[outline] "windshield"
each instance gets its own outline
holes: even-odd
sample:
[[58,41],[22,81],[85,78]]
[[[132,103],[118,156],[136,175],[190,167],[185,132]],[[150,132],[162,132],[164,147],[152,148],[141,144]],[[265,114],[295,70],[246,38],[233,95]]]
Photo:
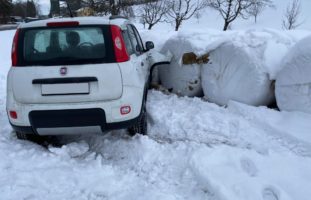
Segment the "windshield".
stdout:
[[62,65],[79,64],[102,63],[108,63],[114,61],[110,34],[108,26],[101,26],[95,27],[90,27],[57,28],[51,28],[29,29],[24,32],[23,51],[23,57],[24,65]]

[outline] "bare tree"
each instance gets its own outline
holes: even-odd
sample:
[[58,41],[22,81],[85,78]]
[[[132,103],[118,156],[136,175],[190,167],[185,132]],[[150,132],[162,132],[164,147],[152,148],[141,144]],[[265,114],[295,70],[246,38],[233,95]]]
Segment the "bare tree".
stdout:
[[49,16],[52,17],[56,16],[60,16],[60,4],[59,0],[50,0],[50,11]]
[[122,10],[124,12],[125,10],[125,12],[127,11],[127,7],[132,5],[134,3],[133,0],[109,0],[110,8],[110,13],[113,15],[117,15],[121,14]]
[[96,15],[106,15],[110,14],[114,15],[118,15],[121,13],[123,6],[130,0],[82,0],[81,5],[82,3],[82,7],[87,7],[94,11],[95,14],[96,12]]
[[194,16],[197,20],[197,23],[199,23],[199,21],[202,16],[202,15],[199,11],[195,13]]
[[115,0],[109,0],[109,3],[112,16],[113,15],[118,15],[120,10],[119,8],[121,7],[118,6],[118,2]]
[[282,24],[283,28],[287,30],[291,30],[296,28],[300,26],[303,23],[299,22],[299,16],[301,12],[301,5],[300,0],[292,0],[292,1],[288,6],[286,10]]
[[164,0],[152,1],[148,0],[141,8],[140,10],[141,14],[141,18],[143,18],[145,24],[148,24],[148,29],[151,30],[153,26],[160,22],[161,22],[165,21],[163,19],[168,10],[166,5],[168,1]]
[[0,0],[0,24],[3,23],[7,23],[9,21],[9,17],[11,14],[13,6],[12,1],[13,0]]
[[110,11],[109,2],[108,2],[105,0],[82,0],[81,4],[83,8],[89,10],[89,11],[94,13],[95,16],[95,13],[99,15],[107,15]]
[[183,22],[189,19],[197,12],[206,7],[206,2],[202,0],[172,0],[168,5],[167,17],[173,22],[175,23],[175,31],[178,31]]
[[251,0],[252,4],[247,11],[250,15],[254,17],[255,23],[257,23],[257,19],[258,17],[267,7],[271,8],[275,8],[275,5],[274,5],[272,0]]
[[134,18],[135,18],[135,14],[134,10],[132,6],[125,6],[123,7],[122,8],[120,14],[123,16],[129,18],[127,19]]
[[25,19],[25,18],[30,17],[36,17],[37,15],[37,10],[34,1],[23,1],[19,0],[14,3],[13,6],[12,14],[16,16],[19,16]]
[[224,25],[223,30],[226,31],[229,27],[231,23],[239,17],[241,17],[245,19],[249,16],[247,16],[247,11],[251,6],[253,1],[249,0],[207,0],[209,6],[214,9],[218,11],[224,20]]

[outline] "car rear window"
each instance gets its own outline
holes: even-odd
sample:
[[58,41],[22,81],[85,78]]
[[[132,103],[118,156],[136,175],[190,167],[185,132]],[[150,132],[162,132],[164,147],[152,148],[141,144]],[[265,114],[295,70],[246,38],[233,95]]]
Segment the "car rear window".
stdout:
[[20,56],[21,65],[27,66],[28,65],[70,65],[81,64],[104,63],[108,63],[115,62],[109,26],[80,26],[78,27],[69,27],[51,28],[47,27],[43,28],[28,29],[24,30],[22,35],[23,41],[22,48],[18,48],[21,51]]

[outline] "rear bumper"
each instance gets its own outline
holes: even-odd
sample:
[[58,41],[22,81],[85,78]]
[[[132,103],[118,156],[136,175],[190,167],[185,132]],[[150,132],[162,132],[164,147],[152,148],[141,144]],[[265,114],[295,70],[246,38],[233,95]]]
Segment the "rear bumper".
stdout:
[[[140,88],[128,86],[124,86],[122,97],[119,99],[108,101],[99,101],[89,102],[75,103],[71,103],[37,104],[29,104],[21,103],[15,100],[14,96],[11,90],[8,90],[7,97],[7,112],[12,111],[16,111],[18,118],[14,119],[9,116],[9,120],[12,125],[19,127],[29,127],[33,126],[31,120],[30,116],[32,112],[36,111],[40,111],[44,112],[49,111],[54,111],[56,112],[66,110],[79,110],[102,109],[104,112],[104,117],[101,117],[106,124],[118,124],[123,122],[130,121],[138,117],[141,111],[142,101],[144,94],[144,88]],[[123,106],[131,106],[131,112],[126,115],[122,115],[119,108]]]
[[34,111],[29,114],[29,117],[31,122],[31,126],[17,126],[11,123],[12,128],[17,132],[28,134],[47,135],[57,135],[55,134],[45,134],[40,131],[49,129],[54,130],[60,134],[67,134],[58,131],[58,129],[65,129],[81,130],[77,132],[72,134],[84,134],[80,132],[86,130],[86,134],[89,127],[99,127],[101,132],[119,129],[123,129],[131,127],[137,123],[139,119],[140,115],[136,118],[120,122],[111,123],[107,123],[105,117],[105,112],[101,109],[81,109],[79,110],[62,110],[54,111],[56,110],[46,111]]

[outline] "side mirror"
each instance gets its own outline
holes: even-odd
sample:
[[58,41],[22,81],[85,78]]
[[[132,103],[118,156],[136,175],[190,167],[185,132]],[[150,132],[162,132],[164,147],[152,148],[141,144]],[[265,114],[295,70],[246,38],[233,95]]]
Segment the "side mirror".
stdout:
[[146,51],[148,51],[152,49],[154,49],[154,43],[151,41],[147,41],[145,45],[146,47]]

